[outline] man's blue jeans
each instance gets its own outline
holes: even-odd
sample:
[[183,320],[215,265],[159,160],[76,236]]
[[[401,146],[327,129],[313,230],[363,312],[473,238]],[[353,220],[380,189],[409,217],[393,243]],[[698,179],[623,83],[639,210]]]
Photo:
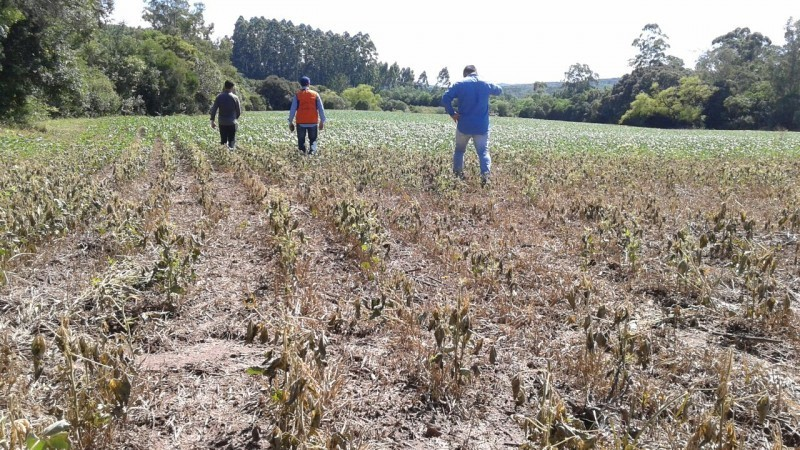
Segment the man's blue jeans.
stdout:
[[465,150],[471,138],[473,142],[480,164],[481,175],[486,176],[490,173],[491,165],[491,157],[488,148],[488,132],[485,134],[475,134],[473,135],[465,134],[457,130],[455,140],[455,150],[453,156],[453,169],[454,173],[459,174],[463,173],[464,160]]
[[[297,125],[298,149],[305,153],[312,154],[316,154],[317,149],[318,127],[317,125]],[[309,150],[306,149],[306,135],[308,135],[309,146]]]

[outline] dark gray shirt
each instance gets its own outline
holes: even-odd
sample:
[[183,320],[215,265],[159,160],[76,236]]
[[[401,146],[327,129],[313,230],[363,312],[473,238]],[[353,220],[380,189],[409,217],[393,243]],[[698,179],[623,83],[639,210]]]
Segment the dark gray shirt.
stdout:
[[238,97],[230,91],[224,91],[217,96],[211,109],[210,114],[211,121],[214,121],[218,110],[219,110],[219,125],[235,125],[241,113],[240,103]]

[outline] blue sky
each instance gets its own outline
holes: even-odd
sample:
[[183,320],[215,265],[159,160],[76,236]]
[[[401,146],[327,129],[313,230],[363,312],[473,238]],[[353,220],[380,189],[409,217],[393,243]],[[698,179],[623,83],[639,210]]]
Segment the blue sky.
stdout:
[[[786,20],[800,20],[800,2],[784,0],[708,0],[653,2],[631,0],[522,2],[517,0],[471,1],[421,1],[383,2],[372,0],[311,0],[280,2],[272,0],[206,0],[204,18],[215,26],[215,38],[231,35],[238,16],[290,20],[296,25],[303,23],[325,31],[369,34],[378,51],[380,61],[412,68],[416,76],[425,71],[432,82],[443,67],[447,67],[453,80],[467,63],[476,65],[482,78],[498,83],[532,83],[536,81],[560,81],[571,64],[586,64],[602,78],[618,77],[631,71],[627,62],[636,55],[636,49],[630,45],[647,23],[657,23],[670,40],[669,54],[682,58],[688,67],[694,67],[697,57],[710,48],[713,39],[741,26],[768,36],[775,44],[783,45]],[[148,26],[140,17],[146,3],[142,0],[117,0],[113,20],[135,26]]]

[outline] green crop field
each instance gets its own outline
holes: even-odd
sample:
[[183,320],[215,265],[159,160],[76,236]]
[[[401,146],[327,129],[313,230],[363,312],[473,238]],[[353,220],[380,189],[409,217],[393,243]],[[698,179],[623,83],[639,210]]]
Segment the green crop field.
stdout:
[[0,449],[179,449],[209,448],[340,449],[421,448],[498,449],[776,449],[800,447],[800,242],[800,133],[648,129],[493,117],[490,141],[494,171],[490,185],[482,188],[474,148],[468,148],[464,181],[451,175],[453,123],[446,115],[329,111],[318,156],[299,155],[284,112],[244,113],[235,153],[222,148],[206,117],[128,117],[50,121],[28,130],[0,129]]

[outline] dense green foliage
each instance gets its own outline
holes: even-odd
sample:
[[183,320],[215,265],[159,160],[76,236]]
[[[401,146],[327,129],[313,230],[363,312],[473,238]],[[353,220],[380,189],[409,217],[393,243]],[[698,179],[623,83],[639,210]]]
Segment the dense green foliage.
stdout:
[[[239,85],[240,95],[249,109],[262,109],[265,103],[250,90],[245,80],[230,63],[230,45],[226,41],[213,43],[207,38],[210,28],[203,26],[202,11],[191,11],[185,1],[165,2],[151,1],[145,16],[154,23],[154,29],[136,29],[122,25],[104,24],[105,19],[112,6],[109,1],[55,2],[8,0],[0,9],[2,52],[0,56],[2,65],[0,113],[6,121],[21,122],[43,117],[94,116],[113,114],[144,114],[157,115],[205,112],[226,78],[233,80]],[[173,14],[164,11],[163,6],[169,4],[173,9]],[[180,24],[172,26],[166,16]]]
[[0,4],[0,103],[0,116],[15,121],[29,116],[42,115],[52,112],[63,116],[82,112],[83,105],[92,103],[83,95],[86,91],[82,81],[87,77],[86,69],[76,54],[83,39],[95,32],[112,7],[109,0],[84,0],[80,1],[54,0],[2,0]]
[[[232,37],[211,41],[213,26],[205,23],[203,3],[190,4],[185,0],[149,0],[143,16],[152,26],[150,30],[106,23],[113,6],[113,0],[50,1],[38,0],[1,0],[0,9],[0,114],[5,122],[29,122],[48,117],[95,116],[118,114],[168,115],[205,113],[224,80],[233,80],[247,110],[288,110],[300,74],[309,76],[329,109],[428,111],[439,106],[443,91],[451,85],[450,71],[444,66],[433,81],[424,71],[418,78],[410,68],[378,61],[378,51],[368,34],[323,32],[308,25],[258,17],[237,19]],[[775,46],[768,37],[741,27],[713,40],[710,49],[701,55],[694,70],[685,67],[683,61],[668,54],[669,38],[656,23],[647,24],[632,44],[639,52],[630,62],[633,71],[608,84],[585,63],[571,64],[560,83],[536,81],[529,90],[510,86],[502,97],[492,99],[491,113],[503,116],[676,128],[753,129],[800,129],[800,21],[787,20],[784,46]]]

